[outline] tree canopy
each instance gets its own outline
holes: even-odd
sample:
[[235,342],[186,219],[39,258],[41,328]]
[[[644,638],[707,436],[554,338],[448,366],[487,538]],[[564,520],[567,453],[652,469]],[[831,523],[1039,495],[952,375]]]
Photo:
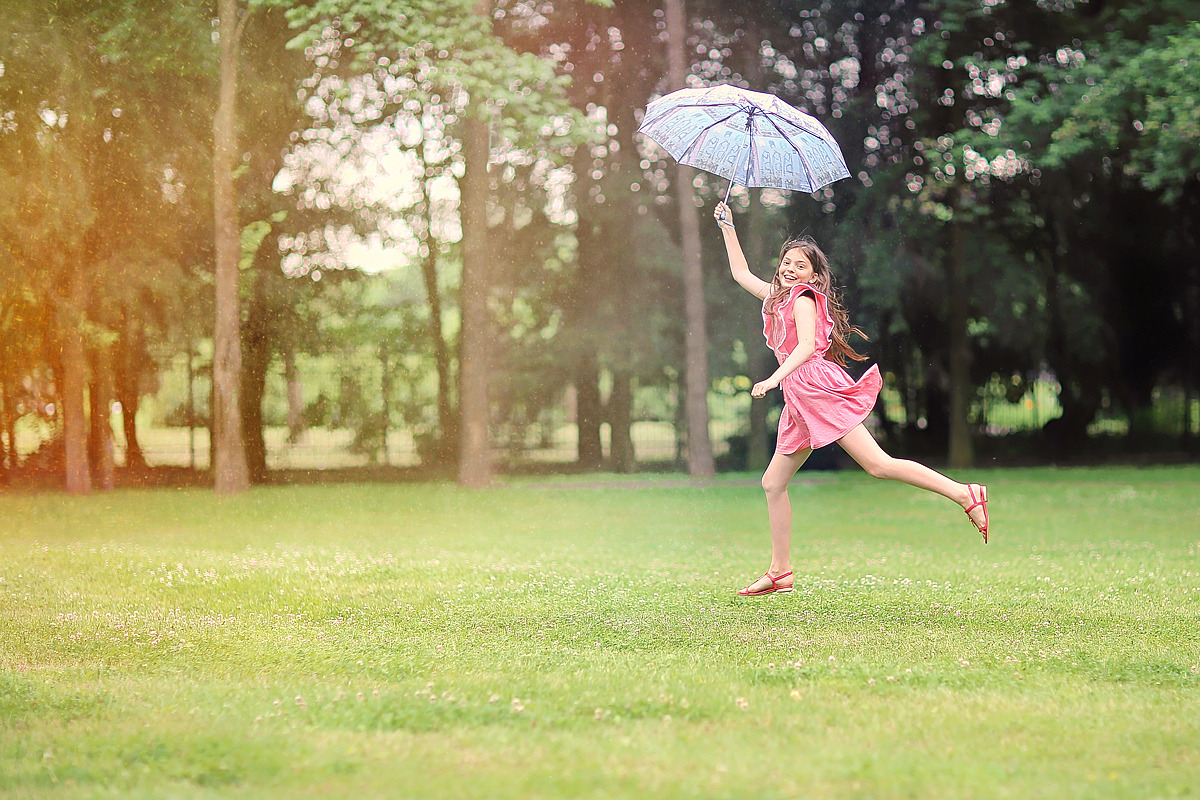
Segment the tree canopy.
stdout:
[[[486,484],[496,452],[518,443],[569,394],[580,467],[634,468],[632,428],[647,405],[682,404],[688,359],[681,250],[689,235],[667,155],[635,131],[646,103],[669,90],[666,7],[658,3],[488,0],[258,0],[234,5],[238,87],[226,170],[235,191],[224,247],[234,261],[237,390],[250,479],[267,477],[263,408],[276,364],[299,382],[296,358],[354,346],[381,362],[376,399],[360,403],[355,425],[418,427],[424,462],[456,467],[464,483]],[[981,0],[723,3],[686,0],[684,85],[729,82],[773,93],[824,120],[841,144],[853,176],[812,196],[734,189],[753,267],[766,277],[783,234],[807,230],[822,243],[887,380],[877,424],[893,446],[963,463],[1016,448],[1054,459],[1104,445],[1096,433],[1119,422],[1127,447],[1195,446],[1200,378],[1200,72],[1200,2],[994,3]],[[112,434],[100,409],[120,403],[126,465],[139,463],[137,408],[175,354],[210,370],[217,264],[213,122],[218,110],[220,15],[215,3],[1,2],[9,31],[0,47],[0,324],[0,438],[5,466],[18,468],[17,429],[43,430],[73,491],[111,482]],[[762,368],[755,307],[728,282],[716,230],[701,229],[700,240],[709,391],[744,391]],[[990,406],[1026,402],[1048,390],[1062,413],[1037,430],[1012,435],[988,418]],[[691,187],[702,206],[724,194],[724,182],[699,174]],[[754,404],[747,459],[764,446],[766,407]],[[353,299],[362,324],[338,327],[326,312]],[[1174,424],[1161,423],[1163,392],[1183,399]],[[387,282],[388,292],[350,289],[357,281]],[[686,448],[682,411],[673,422]]]

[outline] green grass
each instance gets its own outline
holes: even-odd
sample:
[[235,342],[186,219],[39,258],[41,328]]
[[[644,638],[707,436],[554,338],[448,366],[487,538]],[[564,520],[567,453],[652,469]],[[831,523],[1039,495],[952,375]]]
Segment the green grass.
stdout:
[[732,594],[766,567],[765,510],[754,476],[733,476],[701,488],[658,476],[641,488],[597,487],[595,479],[521,481],[474,493],[443,484],[263,488],[222,503],[203,490],[128,491],[78,498],[50,494],[0,495],[0,797],[357,797],[679,797],[1150,798],[1200,795],[1200,467],[1150,468],[981,472],[992,498],[993,543],[984,547],[960,510],[940,498],[854,473],[814,474],[794,486],[796,594],[739,601]]

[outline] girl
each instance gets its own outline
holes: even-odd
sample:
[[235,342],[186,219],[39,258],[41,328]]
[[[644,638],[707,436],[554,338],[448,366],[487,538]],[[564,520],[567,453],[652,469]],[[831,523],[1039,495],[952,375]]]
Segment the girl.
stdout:
[[782,246],[773,280],[768,284],[751,273],[739,243],[728,206],[719,201],[713,213],[723,233],[732,276],[739,285],[763,301],[764,335],[780,365],[772,375],[752,386],[752,397],[762,397],[777,386],[782,388],[785,404],[779,422],[776,451],[761,480],[767,501],[772,547],[771,565],[764,575],[737,593],[745,597],[793,591],[794,577],[790,566],[791,510],[787,484],[814,449],[835,441],[873,477],[898,480],[942,495],[959,504],[987,543],[989,517],[987,491],[984,485],[958,483],[916,462],[894,458],[885,453],[862,423],[871,411],[882,385],[878,367],[873,365],[856,383],[843,368],[847,357],[859,361],[866,360],[847,343],[849,334],[866,335],[850,325],[831,277],[826,257],[810,237],[790,240]]

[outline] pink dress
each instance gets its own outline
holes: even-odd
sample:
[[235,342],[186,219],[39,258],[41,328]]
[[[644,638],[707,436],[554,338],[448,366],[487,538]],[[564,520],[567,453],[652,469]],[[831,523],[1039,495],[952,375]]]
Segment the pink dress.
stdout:
[[878,367],[873,365],[857,382],[837,363],[826,358],[834,323],[829,311],[827,296],[809,285],[801,284],[794,287],[773,312],[768,311],[764,300],[764,337],[781,365],[798,344],[793,307],[798,297],[807,293],[815,299],[817,307],[815,350],[812,356],[784,378],[781,387],[785,402],[778,426],[776,453],[790,454],[806,448],[816,449],[838,440],[864,420],[870,414],[882,386]]

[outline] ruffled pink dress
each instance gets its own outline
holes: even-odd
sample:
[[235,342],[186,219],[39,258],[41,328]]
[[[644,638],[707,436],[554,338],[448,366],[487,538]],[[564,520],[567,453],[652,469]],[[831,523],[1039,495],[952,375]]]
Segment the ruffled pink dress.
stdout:
[[838,440],[864,420],[870,413],[883,386],[878,367],[873,365],[857,382],[837,363],[826,358],[830,345],[834,322],[828,308],[828,298],[810,285],[801,284],[792,288],[786,298],[771,312],[763,305],[764,337],[781,365],[798,344],[793,307],[798,297],[809,293],[817,304],[815,350],[812,356],[784,379],[781,385],[785,403],[778,425],[776,452],[789,455],[805,448],[816,449]]

